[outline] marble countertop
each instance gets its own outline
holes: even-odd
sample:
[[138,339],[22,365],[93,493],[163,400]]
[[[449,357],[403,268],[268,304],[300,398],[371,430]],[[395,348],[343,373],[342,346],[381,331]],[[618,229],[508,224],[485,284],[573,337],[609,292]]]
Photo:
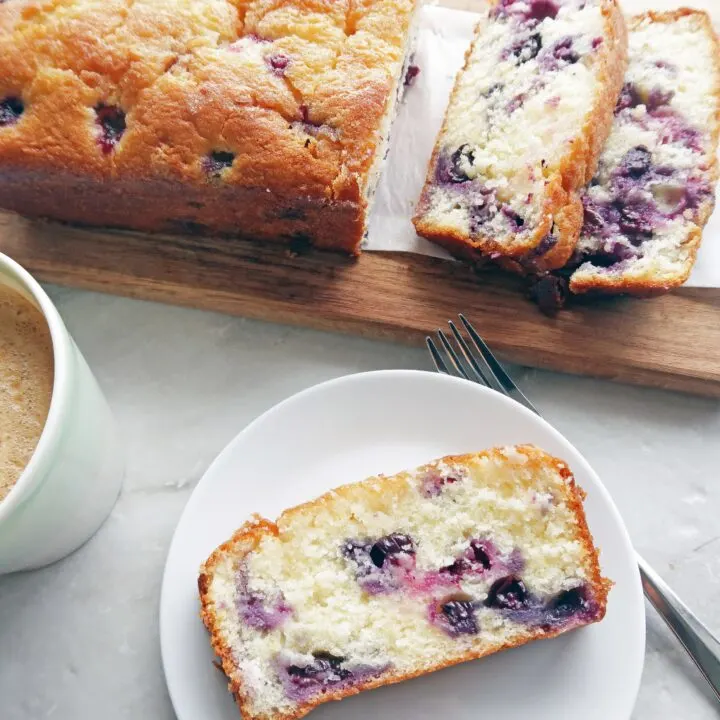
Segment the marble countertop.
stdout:
[[[50,292],[113,407],[129,452],[124,492],[107,522],[89,543],[65,560],[43,570],[0,577],[0,716],[5,720],[173,719],[174,715],[164,683],[158,639],[158,607],[162,571],[173,529],[194,487],[215,455],[253,418],[288,395],[321,381],[353,372],[387,368],[430,368],[423,350],[274,325],[138,301],[51,287]],[[720,482],[720,402],[519,368],[515,377],[543,414],[581,450],[600,474],[622,512],[636,547],[715,632],[720,632]],[[653,610],[648,611],[647,659],[634,720],[718,718],[718,708],[700,676]]]

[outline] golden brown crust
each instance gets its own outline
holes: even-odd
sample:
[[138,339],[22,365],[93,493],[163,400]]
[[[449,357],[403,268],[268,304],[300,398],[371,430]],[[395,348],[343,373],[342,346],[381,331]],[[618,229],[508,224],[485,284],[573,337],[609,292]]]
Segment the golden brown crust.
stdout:
[[[606,41],[600,55],[598,74],[599,90],[595,96],[591,112],[568,153],[562,158],[555,173],[548,178],[541,220],[531,235],[517,238],[510,248],[506,243],[499,243],[491,236],[470,237],[455,230],[436,226],[426,214],[440,150],[437,143],[429,165],[427,177],[413,222],[419,234],[442,246],[455,256],[473,262],[501,258],[500,264],[507,269],[525,273],[529,267],[534,272],[560,268],[568,261],[577,243],[582,226],[582,216],[579,190],[593,177],[602,148],[612,126],[613,111],[622,86],[627,63],[627,33],[623,16],[616,0],[604,0],[602,8],[605,24]],[[552,250],[538,257],[532,257],[533,250],[550,234],[558,240]],[[471,53],[471,47],[466,53],[464,66],[460,73],[465,72]],[[457,81],[450,102],[459,88]],[[445,131],[447,116],[439,136]]]
[[[275,523],[256,515],[238,530],[232,538],[214,551],[200,569],[198,583],[202,608],[201,617],[211,636],[212,646],[222,663],[222,667],[229,680],[229,690],[233,694],[244,720],[297,720],[325,702],[338,701],[363,691],[398,683],[458,664],[477,659],[539,639],[548,639],[561,634],[563,630],[530,629],[526,638],[482,651],[470,651],[447,662],[440,662],[414,673],[387,672],[380,677],[334,692],[328,692],[307,703],[299,705],[293,712],[268,715],[252,715],[248,689],[244,687],[242,676],[229,648],[222,639],[219,621],[209,594],[209,588],[217,565],[229,551],[238,561],[255,549],[265,535],[281,535],[280,528],[288,517],[298,513],[305,513],[332,500],[338,494],[346,495],[365,488],[371,482],[383,482],[385,492],[393,493],[393,485],[400,486],[406,482],[407,472],[388,477],[382,476],[343,486],[306,503],[284,511]],[[598,560],[598,553],[588,527],[583,508],[585,493],[575,482],[572,472],[564,462],[531,445],[519,445],[515,449],[529,457],[525,467],[541,470],[552,464],[566,481],[567,494],[565,499],[577,522],[579,541],[592,561],[588,581],[593,589],[593,595],[598,605],[597,623],[604,618],[607,606],[607,597],[612,585],[611,581],[602,577]],[[478,453],[445,457],[423,467],[431,467],[440,462],[465,464],[476,458],[489,457],[502,453],[502,448],[495,448]]]
[[[239,234],[266,239],[287,239],[296,234],[317,245],[356,253],[365,228],[368,178],[381,142],[380,129],[396,85],[417,0],[339,0],[330,3],[319,0],[133,0],[15,0],[0,4],[0,99],[20,97],[26,107],[18,123],[0,128],[0,205],[8,210],[83,224],[111,225],[158,232],[176,231],[185,223],[203,233]],[[125,113],[126,129],[112,152],[102,152],[94,108],[100,103],[119,108]],[[234,153],[234,162],[215,177],[207,171],[207,158],[214,152]],[[277,57],[285,67],[272,69]],[[82,202],[66,202],[73,195]]]
[[[571,276],[569,284],[571,292],[578,294],[598,291],[607,294],[627,294],[639,297],[653,297],[661,295],[684,284],[692,271],[702,239],[702,231],[714,209],[715,201],[714,196],[699,206],[694,219],[694,225],[689,228],[682,245],[688,254],[683,270],[671,277],[659,278],[650,271],[638,276],[624,276],[620,273],[594,274],[590,276],[576,273]],[[708,170],[708,177],[713,186],[717,183],[719,172],[717,157],[718,144],[720,137],[720,41],[706,12],[687,8],[681,8],[673,11],[663,12],[650,11],[633,17],[627,22],[630,30],[646,22],[659,23],[672,23],[684,17],[694,17],[711,39],[716,49],[713,55],[715,78],[713,94],[716,100],[716,110],[713,124],[710,130],[712,145],[709,155],[710,163]]]

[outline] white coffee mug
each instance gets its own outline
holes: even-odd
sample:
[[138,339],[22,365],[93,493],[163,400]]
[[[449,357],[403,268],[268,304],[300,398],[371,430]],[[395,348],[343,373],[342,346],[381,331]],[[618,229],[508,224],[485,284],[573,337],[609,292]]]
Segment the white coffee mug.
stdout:
[[36,448],[28,464],[7,496],[0,503],[0,573],[41,567],[64,557],[82,545],[97,531],[111,511],[121,488],[124,464],[113,419],[106,401],[93,375],[71,337],[51,300],[32,276],[13,260],[0,253],[0,283],[18,292],[41,311],[50,329],[54,356],[54,382],[48,417]]

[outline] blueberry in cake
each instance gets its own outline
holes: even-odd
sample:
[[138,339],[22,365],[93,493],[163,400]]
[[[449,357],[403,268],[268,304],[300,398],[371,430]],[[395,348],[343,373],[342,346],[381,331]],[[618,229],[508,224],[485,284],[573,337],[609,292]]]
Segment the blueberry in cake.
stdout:
[[417,0],[285,0],[271,3],[260,0],[133,0],[12,0],[0,3],[0,207],[26,215],[82,224],[132,228],[145,231],[238,235],[357,252],[366,227],[368,211],[383,160],[399,93],[403,90]]
[[570,290],[575,293],[590,291],[654,294],[682,284],[690,274],[701,239],[701,232],[714,206],[720,109],[720,47],[707,14],[698,11],[684,10],[667,13],[649,13],[630,20],[629,63],[625,83],[615,110],[615,120],[593,181],[584,193],[584,225],[573,264],[580,264],[570,277]]
[[536,268],[549,269],[564,266],[576,244],[582,222],[582,206],[577,190],[591,179],[612,121],[612,110],[621,88],[627,60],[625,23],[615,0],[497,0],[484,20],[479,23],[473,44],[467,54],[465,66],[458,76],[432,158],[414,222],[418,233],[446,247],[452,254],[474,261],[492,259],[512,269]]
[[610,582],[602,577],[582,506],[583,494],[565,463],[532,446],[515,446],[462,456],[446,457],[412,471],[344,486],[310,503],[288,510],[275,523],[255,517],[207,559],[198,577],[203,617],[244,720],[292,720],[303,716],[322,703],[409,678],[599,621],[604,617]]

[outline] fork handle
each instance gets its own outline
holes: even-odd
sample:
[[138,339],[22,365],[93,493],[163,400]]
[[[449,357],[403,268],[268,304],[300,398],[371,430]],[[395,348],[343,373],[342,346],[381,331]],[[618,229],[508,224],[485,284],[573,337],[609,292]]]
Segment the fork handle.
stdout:
[[720,642],[694,615],[689,609],[642,558],[638,554],[637,558],[643,587],[645,595],[684,647],[713,690],[716,697],[720,702]]

